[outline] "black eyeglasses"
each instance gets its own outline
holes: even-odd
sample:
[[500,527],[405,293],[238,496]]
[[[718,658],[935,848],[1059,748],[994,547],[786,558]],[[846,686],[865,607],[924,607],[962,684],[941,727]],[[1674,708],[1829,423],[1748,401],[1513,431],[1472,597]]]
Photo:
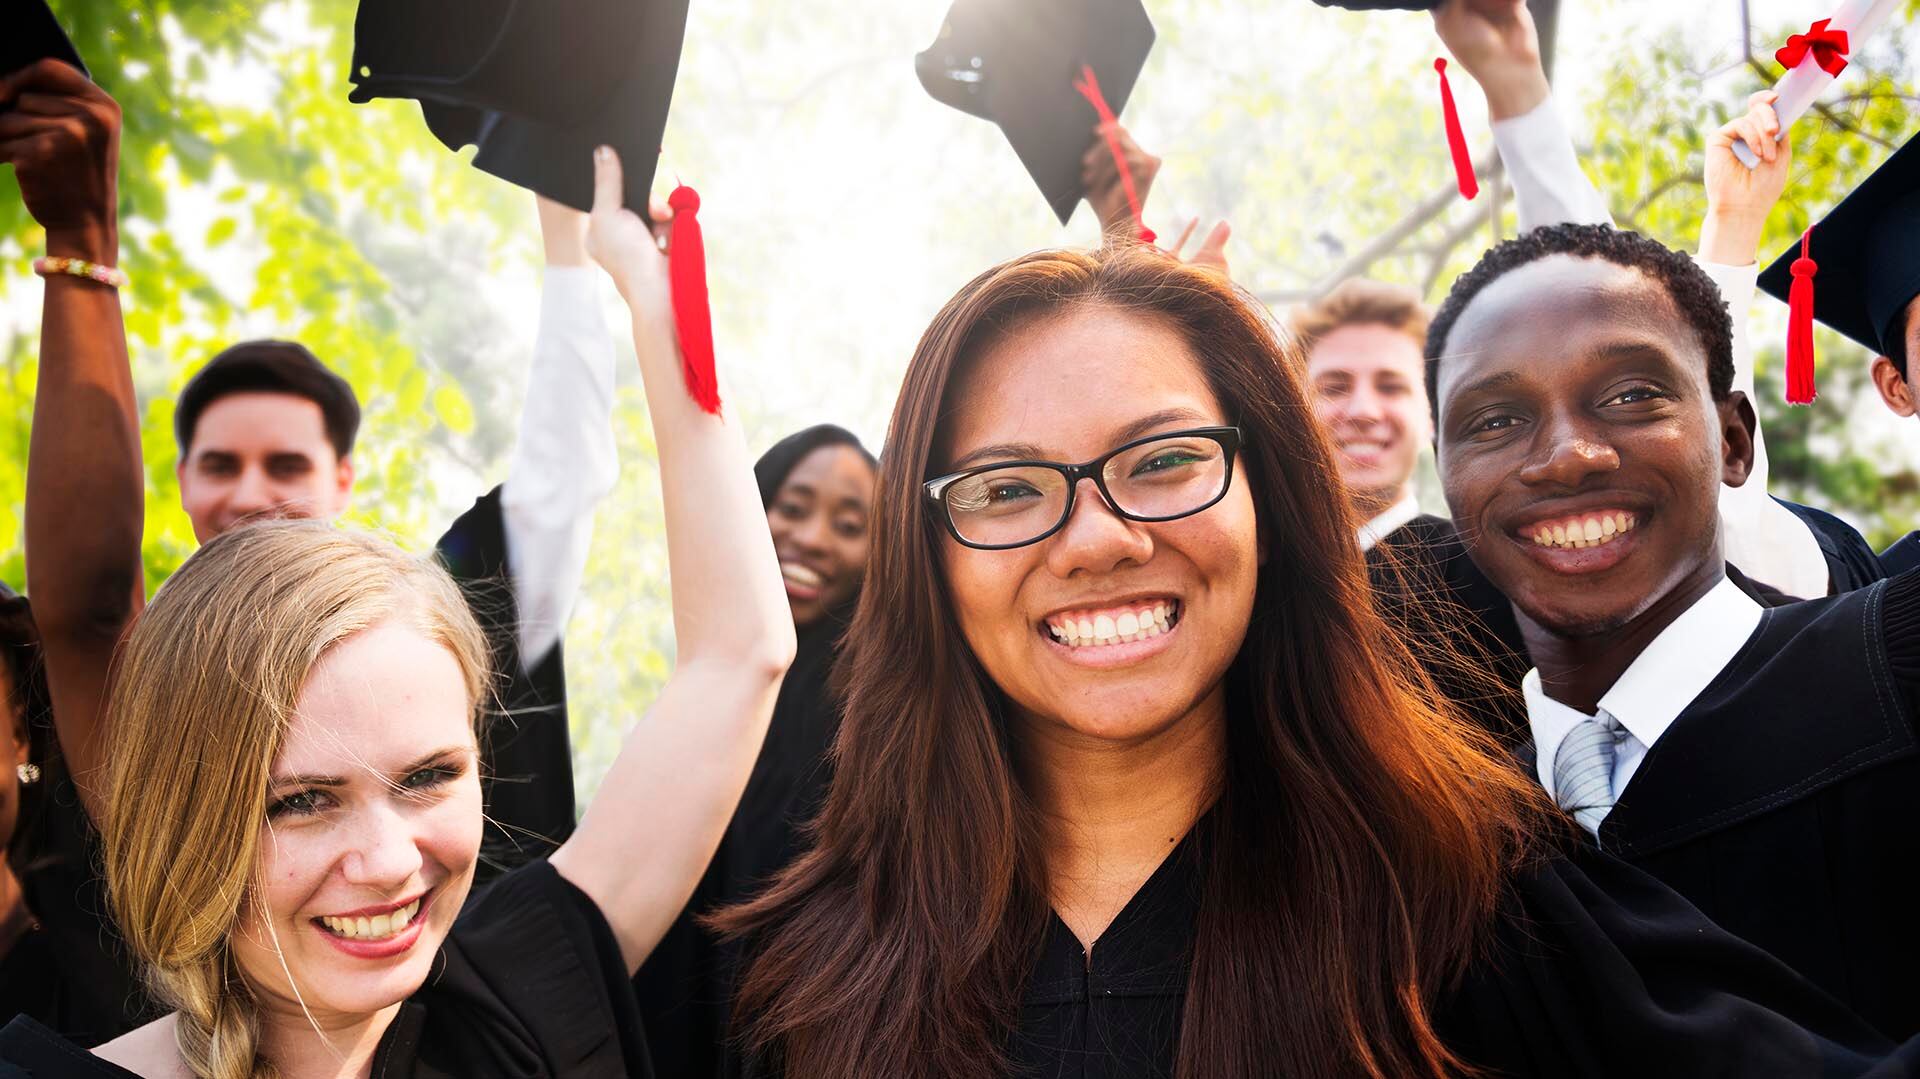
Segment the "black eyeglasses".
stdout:
[[1121,518],[1143,522],[1164,522],[1192,515],[1217,504],[1230,487],[1235,456],[1243,441],[1237,426],[1199,427],[1145,437],[1127,443],[1082,465],[1042,461],[1019,461],[990,464],[929,480],[923,486],[932,510],[954,538],[966,546],[983,550],[1003,550],[1033,544],[1057,532],[1071,516],[1080,479],[1091,479],[1109,507]]

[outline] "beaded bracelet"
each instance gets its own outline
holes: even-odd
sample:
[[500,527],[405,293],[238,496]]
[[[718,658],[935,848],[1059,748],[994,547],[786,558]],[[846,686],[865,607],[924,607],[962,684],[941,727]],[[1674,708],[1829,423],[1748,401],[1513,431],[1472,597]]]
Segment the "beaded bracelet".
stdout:
[[106,266],[80,259],[60,257],[45,257],[34,260],[32,267],[34,272],[44,277],[60,274],[82,277],[116,289],[125,287],[130,283],[127,274],[118,268]]

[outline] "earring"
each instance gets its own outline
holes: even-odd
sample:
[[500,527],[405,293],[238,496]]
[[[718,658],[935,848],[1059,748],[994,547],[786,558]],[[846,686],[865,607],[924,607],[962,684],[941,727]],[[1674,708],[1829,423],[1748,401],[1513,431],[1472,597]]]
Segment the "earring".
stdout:
[[41,768],[36,764],[28,762],[17,765],[16,770],[18,781],[22,784],[33,784],[39,781],[41,777]]

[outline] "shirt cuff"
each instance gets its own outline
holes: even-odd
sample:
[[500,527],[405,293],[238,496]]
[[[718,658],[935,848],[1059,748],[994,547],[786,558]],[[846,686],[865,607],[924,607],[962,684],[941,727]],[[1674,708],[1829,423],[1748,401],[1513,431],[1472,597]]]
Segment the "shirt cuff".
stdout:
[[1492,123],[1494,140],[1513,189],[1521,232],[1556,223],[1611,224],[1611,218],[1604,199],[1579,167],[1571,137],[1551,97],[1526,114]]

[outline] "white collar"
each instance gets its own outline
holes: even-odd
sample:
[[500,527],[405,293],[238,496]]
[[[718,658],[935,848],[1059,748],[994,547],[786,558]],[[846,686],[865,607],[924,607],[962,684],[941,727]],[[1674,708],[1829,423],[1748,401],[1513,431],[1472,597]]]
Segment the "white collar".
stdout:
[[1357,529],[1357,539],[1362,552],[1370,551],[1379,541],[1419,515],[1420,509],[1416,496],[1410,491],[1406,496],[1383,511]]
[[[1746,644],[1762,619],[1763,609],[1730,579],[1724,578],[1657,635],[1599,700],[1599,711],[1615,718],[1641,745],[1650,749],[1676,718],[1707,687]],[[1537,667],[1526,675],[1522,686],[1536,753],[1536,769],[1549,795],[1555,794],[1552,776],[1555,754],[1567,734],[1579,723],[1593,717],[1545,696]]]

